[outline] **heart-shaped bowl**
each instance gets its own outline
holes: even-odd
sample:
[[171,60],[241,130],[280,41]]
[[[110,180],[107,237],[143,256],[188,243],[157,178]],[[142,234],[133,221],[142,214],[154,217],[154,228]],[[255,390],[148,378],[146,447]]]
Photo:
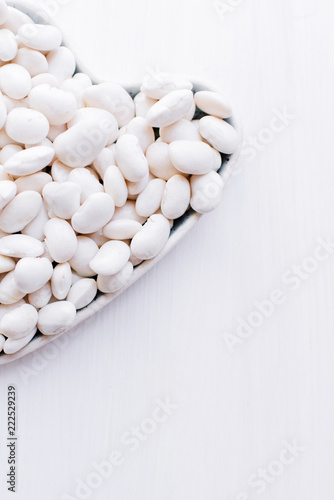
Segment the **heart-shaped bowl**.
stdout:
[[[190,208],[184,215],[175,221],[168,241],[163,250],[154,258],[143,262],[134,268],[134,271],[130,280],[125,287],[114,293],[106,294],[99,292],[95,299],[91,304],[77,312],[75,321],[70,328],[52,336],[47,336],[37,333],[28,345],[16,353],[9,355],[2,353],[0,355],[0,365],[3,365],[29,354],[46,345],[92,316],[112,301],[138,280],[174,248],[177,244],[190,230],[202,216]],[[239,140],[237,150],[232,155],[226,155],[222,154],[222,165],[218,173],[223,177],[225,187],[233,175],[240,153],[242,145],[242,129],[240,119],[234,107],[233,108],[233,113],[231,118],[226,120],[237,130]],[[20,10],[32,18],[35,23],[46,24],[45,20],[38,14],[32,10],[16,2],[8,2],[9,5]],[[221,91],[216,86],[202,80],[187,77],[194,85],[193,91],[208,90]],[[76,72],[83,72],[89,75],[94,84],[99,83],[104,80],[94,77],[76,55],[77,67]],[[140,90],[140,83],[123,85],[133,98]],[[205,114],[197,109],[194,119],[199,118]],[[63,41],[63,45],[71,48],[69,44]]]

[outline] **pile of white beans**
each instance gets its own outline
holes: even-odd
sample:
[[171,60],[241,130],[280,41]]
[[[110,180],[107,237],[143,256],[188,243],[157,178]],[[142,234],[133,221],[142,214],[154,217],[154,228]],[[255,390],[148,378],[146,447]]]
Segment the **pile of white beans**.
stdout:
[[[211,91],[192,92],[193,86],[187,79],[166,74],[148,75],[143,81],[140,92],[133,99],[123,87],[114,83],[93,84],[85,73],[76,73],[75,57],[69,49],[63,46],[61,32],[53,26],[36,24],[25,14],[0,0],[0,353],[13,354],[28,344],[39,329],[43,335],[54,335],[68,329],[75,321],[77,311],[89,305],[99,292],[112,294],[125,286],[130,279],[135,266],[158,255],[167,243],[174,220],[183,216],[189,207],[202,214],[217,208],[222,196],[223,180],[217,172],[222,164],[222,153],[229,155],[236,151],[238,140],[236,131],[225,119],[231,117],[231,107],[222,95]],[[199,119],[194,119],[196,108],[202,112]]]

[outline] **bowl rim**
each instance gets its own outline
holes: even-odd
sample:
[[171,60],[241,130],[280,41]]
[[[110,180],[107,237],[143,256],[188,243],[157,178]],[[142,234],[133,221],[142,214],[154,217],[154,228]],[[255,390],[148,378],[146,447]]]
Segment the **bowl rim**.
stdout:
[[[154,258],[143,262],[139,265],[135,267],[131,278],[125,286],[116,292],[108,294],[102,294],[86,307],[77,312],[75,322],[68,328],[52,336],[42,335],[35,336],[27,345],[17,352],[13,354],[0,353],[0,366],[14,361],[34,352],[49,343],[72,330],[89,318],[98,312],[124,292],[149,271],[169,253],[190,230],[203,215],[189,209],[187,213],[177,223],[177,227],[172,231],[167,243],[161,252]],[[241,121],[236,108],[232,104],[232,117],[228,120],[236,130],[238,135],[238,145],[236,151],[227,158],[220,169],[219,173],[223,179],[224,183],[224,190],[231,179],[241,152],[243,134]],[[204,79],[188,77],[187,77],[193,84],[196,91],[201,90],[211,90],[221,92],[218,86]],[[30,16],[34,21],[46,24],[34,11],[25,6],[20,5],[18,2],[8,2],[9,5],[18,9]],[[76,55],[76,52],[71,49],[76,58],[77,64],[77,72],[84,72],[92,79],[93,83],[99,83],[107,80],[95,77]],[[140,82],[132,82],[121,85],[128,91],[140,90]],[[70,48],[70,44],[66,44],[66,36],[63,45]],[[56,22],[51,24],[56,26]]]

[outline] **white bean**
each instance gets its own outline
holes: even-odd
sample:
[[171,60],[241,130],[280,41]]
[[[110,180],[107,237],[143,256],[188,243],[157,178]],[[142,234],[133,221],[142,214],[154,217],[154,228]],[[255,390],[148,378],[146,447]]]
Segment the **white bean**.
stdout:
[[18,50],[18,44],[14,34],[10,30],[6,29],[0,29],[0,60],[6,62],[13,60],[17,54]]
[[48,211],[50,218],[55,216],[64,219],[71,219],[74,214],[80,207],[80,201],[81,189],[78,184],[71,182],[65,182],[61,183],[55,182],[51,182],[46,184],[43,190],[43,197],[48,207]]
[[211,116],[201,118],[199,125],[199,131],[203,138],[207,140],[214,148],[223,153],[227,154],[231,154],[235,152],[237,148],[238,144],[238,135],[236,131],[230,124],[225,121],[215,117]]
[[81,276],[90,277],[95,276],[96,273],[90,268],[89,264],[94,258],[98,252],[99,248],[96,243],[93,239],[85,236],[77,236],[78,243],[77,248],[75,253],[69,262],[73,270]]
[[136,212],[141,216],[145,217],[149,217],[152,215],[160,208],[163,195],[166,185],[166,181],[162,179],[154,179],[149,182],[145,188],[139,195],[136,201]]
[[41,52],[25,47],[21,47],[18,51],[13,63],[17,64],[24,67],[29,73],[32,79],[33,78],[38,75],[48,73],[48,63],[45,56]]
[[186,211],[189,205],[191,192],[190,191],[190,186],[188,180],[184,176],[180,175],[175,175],[168,180],[165,189],[163,196],[161,207],[162,214],[168,219],[176,219],[182,216]]
[[25,46],[36,50],[49,52],[56,48],[60,46],[62,41],[62,37],[61,33],[58,28],[51,25],[35,24],[25,24],[19,28],[18,33],[18,41]]
[[31,90],[28,97],[29,107],[42,113],[43,113],[51,125],[63,125],[70,121],[74,117],[77,110],[77,105],[75,97],[71,93],[47,84],[42,84],[34,87]]
[[162,141],[168,144],[176,140],[183,140],[201,141],[202,139],[200,135],[196,126],[190,121],[186,119],[182,119],[167,127],[160,128],[160,136]]
[[26,335],[20,339],[16,340],[9,338],[8,338],[4,344],[3,349],[4,351],[7,355],[14,354],[22,349],[27,345],[28,345],[35,335],[37,331],[37,330],[36,326],[33,330]]
[[107,193],[95,193],[90,195],[77,212],[72,216],[72,225],[75,231],[82,234],[88,234],[96,232],[107,224],[111,219],[115,210],[114,200]]
[[208,173],[209,171],[213,170],[216,164],[217,158],[213,149],[208,145],[202,142],[196,141],[180,140],[176,140],[169,145],[169,152],[170,158],[175,168],[181,172],[187,174],[199,175]]
[[69,261],[74,255],[77,245],[77,238],[75,233],[70,224],[64,220],[57,218],[51,218],[45,225],[44,229],[46,246],[53,260],[59,263],[64,263]]
[[192,176],[190,181],[192,194],[190,203],[192,208],[197,212],[203,214],[212,211],[218,206],[222,199],[224,184],[222,177],[215,172],[209,172],[208,174],[200,176]]
[[117,240],[121,240],[132,239],[137,232],[143,227],[139,222],[129,219],[121,219],[112,221],[103,228],[103,234],[108,238]]
[[164,97],[160,100],[148,111],[146,119],[148,124],[153,127],[166,127],[176,122],[184,117],[192,106],[193,100],[193,94],[191,90],[175,90]]
[[31,257],[37,257],[41,256],[44,252],[44,246],[40,241],[35,238],[26,235],[18,234],[14,234],[16,235],[11,235],[0,238],[0,254],[3,255],[16,258]]
[[89,305],[94,299],[97,293],[97,285],[95,279],[84,278],[76,282],[71,288],[67,296],[67,301],[71,302],[75,306],[77,310],[81,309]]
[[55,153],[53,148],[46,146],[35,146],[28,149],[18,152],[12,156],[5,162],[4,167],[9,174],[17,176],[26,176],[37,172],[50,165],[54,157]]
[[37,111],[23,107],[19,107],[12,110],[7,116],[6,129],[8,136],[12,138],[14,141],[25,144],[34,144],[38,143],[47,137],[49,130],[49,123],[46,117],[41,113]]
[[149,166],[150,172],[157,177],[163,179],[167,181],[170,177],[179,173],[173,165],[170,158],[169,151],[169,145],[163,142],[156,142],[149,147],[147,151],[146,156]]
[[10,271],[12,272],[7,273],[5,277],[2,280],[0,284],[0,304],[10,305],[15,303],[22,299],[25,295],[25,292],[20,291],[16,285],[14,275],[14,271]]
[[25,304],[20,306],[4,315],[1,321],[0,328],[1,332],[7,337],[13,340],[17,340],[22,338],[29,334],[37,325],[38,315],[36,308],[29,304]]
[[51,280],[51,287],[53,296],[57,299],[61,300],[65,299],[69,291],[72,284],[72,273],[70,264],[68,262],[59,264],[54,268],[53,274]]
[[52,296],[52,294],[50,282],[47,282],[43,287],[36,291],[32,293],[28,294],[27,298],[28,298],[29,303],[35,307],[36,309],[40,309],[48,304]]
[[60,301],[49,304],[44,307],[39,311],[38,324],[38,329],[45,335],[53,335],[62,333],[73,325],[76,315],[76,310],[75,306],[71,303],[66,301]]
[[99,113],[94,113],[89,120],[85,119],[81,120],[55,139],[54,146],[56,153],[58,159],[68,166],[73,167],[84,167],[90,165],[107,144],[110,136],[110,130],[114,125],[112,119],[106,118],[101,121],[101,117]]
[[232,115],[232,111],[231,106],[227,99],[221,94],[217,92],[211,91],[200,91],[196,92],[194,97],[197,107],[209,115],[211,115],[222,118],[228,118]]
[[122,207],[126,203],[128,195],[128,190],[127,185],[121,172],[119,168],[114,165],[110,165],[107,169],[104,176],[104,186],[105,192],[109,194],[113,198],[116,207]]
[[99,275],[97,279],[97,286],[100,291],[104,293],[113,293],[119,290],[125,286],[131,278],[133,271],[133,266],[131,262],[127,262],[123,269],[117,273],[113,275],[109,276]]
[[17,64],[12,63],[1,67],[0,70],[0,87],[3,92],[9,97],[13,99],[22,99],[26,97],[29,93],[31,89],[32,85],[31,77],[28,71],[23,67]]
[[5,207],[0,214],[0,229],[8,233],[15,233],[20,231],[36,217],[40,209],[41,209],[42,201],[40,194],[34,191],[24,191],[13,198]]
[[28,257],[19,260],[14,271],[14,277],[16,285],[21,291],[26,293],[26,294],[35,292],[44,286],[50,279],[53,273],[53,267],[49,260],[45,258],[34,258]]
[[19,193],[23,191],[32,190],[37,192],[41,194],[45,185],[52,182],[52,176],[44,172],[40,172],[26,176],[20,177],[14,181],[17,187],[17,192]]
[[138,138],[136,136],[129,134],[125,134],[119,138],[116,144],[116,162],[125,179],[132,182],[138,182],[146,176],[148,171],[148,162],[140,146]]
[[90,263],[91,269],[97,274],[108,276],[118,273],[125,265],[128,261],[130,257],[130,250],[129,246],[125,243],[121,241],[111,241],[104,244]]
[[68,167],[58,160],[57,160],[53,162],[51,170],[51,174],[54,181],[61,183],[67,181],[70,173],[74,170],[69,167]]
[[155,214],[151,216],[139,232],[133,237],[131,244],[131,250],[133,255],[143,260],[154,258],[159,254],[167,242],[170,232],[170,222],[162,215]]

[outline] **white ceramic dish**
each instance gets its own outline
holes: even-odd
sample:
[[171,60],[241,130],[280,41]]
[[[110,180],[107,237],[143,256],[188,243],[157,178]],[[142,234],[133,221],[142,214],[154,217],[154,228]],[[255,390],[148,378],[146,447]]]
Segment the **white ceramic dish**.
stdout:
[[[145,274],[169,252],[196,223],[200,219],[201,215],[190,209],[185,215],[176,221],[172,230],[169,240],[161,253],[153,259],[144,262],[135,268],[131,279],[127,285],[123,289],[111,294],[103,294],[99,293],[96,299],[88,306],[77,313],[76,320],[71,329],[84,321],[99,311],[122,293]],[[235,153],[223,159],[223,164],[219,172],[223,178],[226,185],[232,175],[240,153],[242,142],[242,130],[240,121],[238,115],[234,109],[232,118],[228,120],[238,132],[239,140],[239,145]],[[53,336],[46,336],[37,334],[27,346],[18,352],[12,355],[5,355],[3,352],[0,356],[0,365],[5,364],[31,353],[62,335],[68,330]],[[27,7],[23,6],[16,2],[11,2],[10,5],[19,9],[30,16],[35,22],[45,24],[42,18]],[[201,80],[189,78],[193,83],[195,91],[202,90],[219,90],[215,86]],[[94,83],[99,83],[102,79],[94,77],[81,61],[77,59],[77,72],[81,71],[89,75]],[[123,85],[133,97],[139,92],[140,84]],[[63,43],[67,45],[70,49],[70,45]]]

